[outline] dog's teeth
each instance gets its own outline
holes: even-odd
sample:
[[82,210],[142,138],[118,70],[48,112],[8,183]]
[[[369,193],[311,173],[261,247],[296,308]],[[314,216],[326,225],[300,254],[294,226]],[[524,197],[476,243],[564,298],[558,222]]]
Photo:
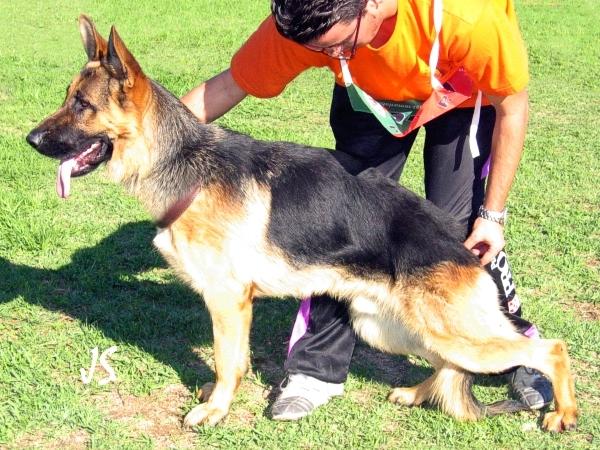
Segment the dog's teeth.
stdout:
[[96,142],[93,144],[87,149],[82,153],[80,154],[78,158],[80,158],[84,157],[98,149],[100,146],[101,145],[100,142]]
[[73,169],[76,164],[75,159],[68,159],[70,160],[62,161],[60,165],[59,165],[56,183],[56,190],[58,195],[62,198],[67,198],[70,194],[70,186],[71,174]]

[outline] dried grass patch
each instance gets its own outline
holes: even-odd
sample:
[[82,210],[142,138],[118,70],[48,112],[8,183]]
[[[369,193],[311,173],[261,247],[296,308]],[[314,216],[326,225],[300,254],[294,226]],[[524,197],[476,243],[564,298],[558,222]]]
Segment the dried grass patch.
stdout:
[[92,399],[94,404],[111,418],[126,425],[135,434],[142,434],[151,437],[158,448],[171,448],[175,446],[179,448],[188,448],[193,447],[196,435],[182,428],[182,420],[185,406],[191,398],[191,394],[185,386],[178,384],[171,384],[162,389],[155,391],[148,395],[138,397],[128,394],[122,394],[117,390],[96,395]]

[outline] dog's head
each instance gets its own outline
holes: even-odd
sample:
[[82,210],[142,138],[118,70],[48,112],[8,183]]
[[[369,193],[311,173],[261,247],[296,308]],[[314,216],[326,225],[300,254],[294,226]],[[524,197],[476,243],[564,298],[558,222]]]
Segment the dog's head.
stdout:
[[[80,73],[76,75],[67,90],[66,98],[60,109],[47,118],[28,134],[26,141],[42,154],[61,160],[57,181],[57,191],[61,197],[68,197],[71,176],[81,176],[90,172],[107,160],[115,161],[114,165],[120,167],[126,149],[141,136],[142,130],[141,124],[142,114],[148,101],[149,81],[144,75],[138,63],[125,46],[114,27],[112,26],[108,42],[98,33],[92,21],[82,14],[79,19],[79,26],[88,61]],[[121,178],[118,173],[113,178]]]

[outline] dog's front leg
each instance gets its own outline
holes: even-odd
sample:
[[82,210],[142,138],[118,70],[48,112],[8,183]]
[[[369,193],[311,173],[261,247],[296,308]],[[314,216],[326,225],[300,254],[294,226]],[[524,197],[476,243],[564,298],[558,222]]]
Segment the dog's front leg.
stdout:
[[197,406],[188,413],[184,420],[184,426],[189,427],[199,424],[214,426],[227,415],[235,392],[248,367],[250,325],[252,317],[252,287],[232,287],[230,282],[217,288],[205,291],[204,298],[212,319],[214,339],[214,353],[216,376],[216,383],[207,402]]

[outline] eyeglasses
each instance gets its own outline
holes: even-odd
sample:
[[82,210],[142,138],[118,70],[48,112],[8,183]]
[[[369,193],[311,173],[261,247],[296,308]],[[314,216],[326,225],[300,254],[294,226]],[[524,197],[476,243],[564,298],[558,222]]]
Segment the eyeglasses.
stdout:
[[358,15],[356,28],[354,32],[354,38],[351,47],[348,47],[346,40],[338,44],[336,44],[326,47],[319,47],[307,44],[305,44],[305,47],[311,50],[323,53],[330,57],[341,60],[349,60],[355,56],[356,50],[362,15],[363,15],[363,9],[361,9]]

